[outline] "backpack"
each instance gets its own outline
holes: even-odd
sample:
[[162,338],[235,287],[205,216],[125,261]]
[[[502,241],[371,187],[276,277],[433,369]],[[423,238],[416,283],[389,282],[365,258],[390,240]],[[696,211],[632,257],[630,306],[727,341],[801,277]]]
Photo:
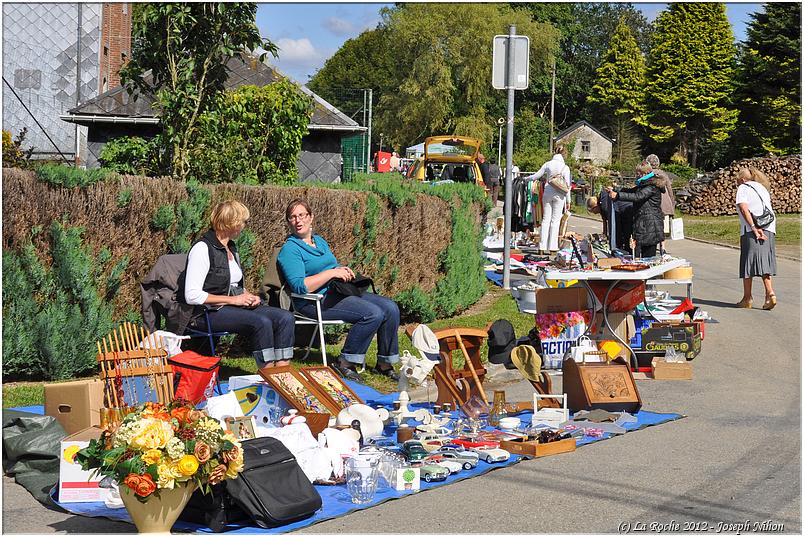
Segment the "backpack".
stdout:
[[312,516],[322,505],[322,499],[296,461],[295,457],[280,440],[270,437],[262,437],[242,441],[244,467],[237,479],[225,481],[228,492],[236,503],[259,527],[266,528],[280,526]]

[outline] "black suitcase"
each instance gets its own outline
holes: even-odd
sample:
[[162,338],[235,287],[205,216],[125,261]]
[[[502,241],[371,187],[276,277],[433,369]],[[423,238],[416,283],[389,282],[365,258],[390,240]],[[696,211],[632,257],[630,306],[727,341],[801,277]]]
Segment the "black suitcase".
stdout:
[[233,499],[226,488],[226,481],[211,487],[211,494],[204,494],[199,488],[195,491],[179,518],[180,520],[197,524],[208,527],[214,532],[218,533],[226,530],[228,526],[248,526],[252,523],[250,518]]
[[265,528],[280,526],[312,516],[322,505],[322,499],[296,461],[295,457],[280,440],[270,437],[243,440],[244,468],[236,480],[225,480],[227,490],[234,501],[258,526]]

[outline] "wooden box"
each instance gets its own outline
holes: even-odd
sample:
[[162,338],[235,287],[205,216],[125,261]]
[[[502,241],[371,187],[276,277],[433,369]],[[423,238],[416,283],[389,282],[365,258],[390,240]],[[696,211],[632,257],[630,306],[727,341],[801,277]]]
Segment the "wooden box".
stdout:
[[652,361],[652,368],[653,378],[657,380],[692,380],[692,364],[689,362],[667,362],[661,358],[654,358]]
[[629,366],[620,357],[609,363],[577,363],[572,359],[563,361],[563,391],[567,394],[568,406],[573,412],[598,408],[614,412],[623,411],[634,413],[641,409],[642,403]]
[[502,440],[499,447],[514,454],[531,457],[541,457],[568,452],[575,451],[576,447],[576,438],[569,438],[567,439],[546,443],[539,443],[534,440],[530,441],[522,440]]
[[330,418],[330,414],[323,413],[303,412],[299,412],[299,415],[306,417],[306,422],[314,438],[317,438],[319,433],[329,426]]

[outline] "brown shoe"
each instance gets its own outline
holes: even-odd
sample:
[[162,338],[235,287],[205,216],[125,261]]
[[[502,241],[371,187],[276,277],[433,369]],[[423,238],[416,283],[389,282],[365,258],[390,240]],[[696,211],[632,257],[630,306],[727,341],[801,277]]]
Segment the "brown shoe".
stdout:
[[752,307],[752,299],[750,298],[748,299],[743,299],[737,303],[735,305],[736,308],[744,308],[751,309]]
[[774,294],[770,294],[772,295],[767,296],[762,308],[764,310],[770,310],[774,308],[776,306],[777,302],[776,295]]

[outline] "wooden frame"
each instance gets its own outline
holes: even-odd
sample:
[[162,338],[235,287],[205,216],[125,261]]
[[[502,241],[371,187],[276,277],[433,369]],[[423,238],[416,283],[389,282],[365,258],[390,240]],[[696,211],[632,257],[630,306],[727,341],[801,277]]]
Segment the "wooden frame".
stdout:
[[262,368],[259,373],[285,400],[292,407],[301,412],[326,413],[336,416],[341,409],[333,403],[329,397],[321,393],[318,388],[313,385],[298,371],[289,365],[271,368]]
[[251,439],[256,437],[255,422],[254,416],[234,417],[229,417],[225,418],[228,430],[239,440]]
[[313,384],[320,394],[326,398],[337,408],[343,409],[354,403],[364,404],[364,401],[352,391],[339,375],[332,368],[325,366],[301,367],[301,371],[311,384]]

